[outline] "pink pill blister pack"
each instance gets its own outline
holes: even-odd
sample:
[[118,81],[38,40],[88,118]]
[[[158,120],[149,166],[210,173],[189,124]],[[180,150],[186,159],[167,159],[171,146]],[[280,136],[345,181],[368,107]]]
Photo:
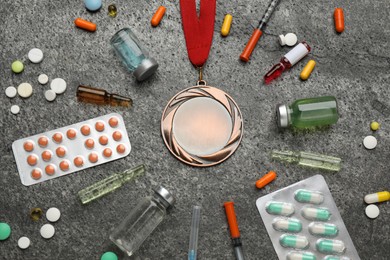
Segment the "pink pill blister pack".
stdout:
[[27,186],[39,183],[111,161],[127,156],[131,150],[131,146],[122,116],[116,113],[106,115],[71,125],[17,140],[13,142],[12,147],[18,170],[22,184]]

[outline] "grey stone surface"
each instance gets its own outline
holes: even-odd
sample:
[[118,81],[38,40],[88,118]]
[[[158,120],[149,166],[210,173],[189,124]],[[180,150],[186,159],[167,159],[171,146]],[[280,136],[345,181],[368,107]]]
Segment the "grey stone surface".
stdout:
[[[218,1],[214,39],[204,76],[210,85],[218,87],[230,94],[240,106],[244,119],[245,132],[241,145],[232,157],[220,165],[203,169],[190,167],[176,160],[163,144],[160,133],[160,118],[167,101],[177,92],[194,84],[198,74],[188,61],[181,24],[178,1],[131,1],[125,0],[103,1],[103,9],[96,13],[86,12],[82,1],[66,0],[38,1],[2,0],[0,7],[0,76],[1,138],[0,221],[8,222],[12,227],[12,235],[8,240],[0,242],[0,259],[98,259],[103,252],[111,250],[125,257],[108,239],[110,229],[119,224],[140,198],[150,194],[153,185],[162,184],[176,195],[178,202],[167,218],[145,242],[133,259],[185,259],[187,254],[192,205],[200,203],[203,207],[199,243],[199,259],[234,259],[223,203],[228,200],[234,201],[245,252],[247,259],[277,259],[276,255],[254,203],[259,197],[316,174],[321,174],[325,177],[361,259],[387,259],[390,252],[389,202],[380,204],[381,213],[378,219],[370,220],[364,214],[363,196],[368,193],[389,189],[390,105],[389,97],[390,25],[388,16],[389,4],[388,0],[321,1],[286,0],[281,2],[253,54],[250,63],[243,64],[237,59],[254,27],[268,5],[268,1]],[[11,148],[14,140],[106,114],[112,112],[122,113],[134,151],[126,158],[26,188],[20,182]],[[339,122],[326,130],[309,132],[277,131],[274,112],[276,104],[282,102],[291,103],[294,99],[331,94],[338,98],[341,115]],[[130,26],[160,65],[157,75],[140,84],[126,71],[111,49],[109,39],[119,28]],[[141,163],[147,166],[147,173],[134,183],[129,183],[117,191],[86,206],[81,205],[76,193],[81,189],[109,175]],[[290,49],[279,45],[276,35],[293,32],[314,47],[311,54],[271,85],[265,87],[261,76]],[[269,154],[272,149],[304,150],[338,156],[343,159],[343,169],[337,173],[324,172],[271,161]],[[76,87],[80,84],[91,85],[134,98],[134,108],[102,107],[79,103],[75,99]],[[40,207],[46,210],[54,205],[63,212],[60,221],[55,223],[56,235],[48,241],[40,237],[39,228],[48,221],[32,222],[27,215],[31,207]],[[69,83],[67,91],[50,104],[44,98],[44,92],[50,87],[39,85],[37,78],[43,72],[51,78],[62,77]],[[5,87],[18,85],[23,82],[33,83],[34,95],[27,99],[8,99],[4,93]],[[379,142],[376,150],[366,151],[362,145],[363,138],[371,133],[369,122],[377,119],[383,127],[374,134]],[[346,31],[340,35],[335,34],[333,23],[333,9],[339,6],[345,9]],[[270,169],[279,173],[277,180],[262,190],[257,190],[253,183]],[[98,28],[94,34],[75,28],[73,21],[78,16],[97,23]],[[299,80],[300,70],[311,57],[319,63],[306,83]],[[149,20],[160,4],[167,6],[167,13],[159,27],[151,28]],[[225,13],[232,13],[234,18],[232,30],[228,38],[222,38],[219,32]],[[27,59],[27,52],[34,47],[41,48],[45,56],[41,64],[32,64]],[[10,71],[11,63],[17,59],[24,61],[25,69],[19,76]],[[31,238],[31,246],[26,250],[17,249],[17,239],[22,236]],[[112,18],[107,15],[107,6],[114,2],[118,6],[118,17]],[[14,103],[21,107],[20,115],[12,115],[9,110]]]

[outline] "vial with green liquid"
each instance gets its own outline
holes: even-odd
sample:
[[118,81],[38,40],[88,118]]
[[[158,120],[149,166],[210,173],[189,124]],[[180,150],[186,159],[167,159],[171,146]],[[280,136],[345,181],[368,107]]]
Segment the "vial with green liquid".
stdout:
[[335,124],[338,120],[339,116],[338,111],[336,98],[332,96],[325,96],[321,97],[301,99],[294,101],[291,105],[287,105],[283,104],[277,106],[278,127],[285,128],[290,126],[301,129]]

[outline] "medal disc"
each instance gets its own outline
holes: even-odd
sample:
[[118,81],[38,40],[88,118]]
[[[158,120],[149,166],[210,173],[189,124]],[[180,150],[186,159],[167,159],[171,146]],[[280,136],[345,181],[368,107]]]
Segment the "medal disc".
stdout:
[[175,95],[169,102],[162,115],[161,128],[163,139],[170,152],[178,159],[185,163],[193,166],[204,167],[211,166],[222,162],[231,156],[240,144],[242,138],[243,128],[243,121],[241,113],[235,101],[227,94],[221,90],[210,86],[198,85],[184,90]]

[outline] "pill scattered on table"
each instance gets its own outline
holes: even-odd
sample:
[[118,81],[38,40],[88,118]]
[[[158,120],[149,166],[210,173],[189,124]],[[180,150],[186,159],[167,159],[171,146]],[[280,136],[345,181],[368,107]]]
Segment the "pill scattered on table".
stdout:
[[21,73],[24,69],[24,65],[21,61],[17,60],[13,62],[11,66],[12,71],[15,73]]
[[37,208],[32,208],[30,211],[30,217],[33,221],[37,221],[42,217],[43,213],[42,209],[40,208],[35,207]]
[[20,111],[20,107],[17,105],[12,105],[10,109],[11,113],[15,115],[19,113]]
[[380,213],[380,211],[378,207],[376,205],[372,204],[370,205],[368,205],[365,210],[365,213],[369,218],[374,219],[378,217]]
[[289,46],[294,46],[297,42],[297,38],[296,34],[292,33],[288,33],[285,35],[279,35],[279,42],[281,45],[282,46],[286,45]]
[[313,71],[316,64],[317,63],[313,60],[309,60],[309,61],[305,66],[302,71],[300,75],[300,78],[303,80],[307,80],[310,76],[312,72]]
[[49,209],[48,209],[46,213],[46,217],[48,221],[53,222],[54,222],[58,221],[61,215],[61,213],[59,209],[54,207],[53,207]]
[[96,31],[97,25],[89,21],[81,19],[82,18],[76,18],[74,21],[76,27],[92,32]]
[[365,148],[370,150],[375,148],[377,145],[377,139],[373,136],[366,136],[363,141],[363,144]]
[[27,98],[31,96],[33,92],[33,90],[32,86],[28,83],[23,83],[18,86],[17,91],[19,95],[20,96],[24,98]]
[[108,251],[109,252],[105,252],[104,255],[103,253],[100,259],[101,260],[118,260],[118,258],[116,254],[114,252]]
[[29,60],[33,63],[40,63],[43,59],[44,56],[42,50],[41,50],[37,48],[34,48],[29,51],[28,56]]
[[99,10],[102,6],[102,0],[84,0],[85,8],[86,6],[87,10],[94,12],[95,11]]
[[269,171],[268,173],[263,176],[257,181],[256,182],[256,186],[259,190],[260,189],[264,187],[274,180],[275,180],[277,176],[275,172],[273,171]]
[[224,18],[224,19],[221,29],[221,35],[225,37],[228,36],[229,33],[231,28],[232,20],[233,18],[231,14],[226,14]]
[[157,10],[153,16],[151,20],[151,25],[154,27],[158,26],[160,23],[166,11],[166,8],[164,6],[160,6]]
[[380,126],[381,125],[377,122],[375,121],[371,123],[370,126],[371,130],[375,131],[379,130]]
[[20,239],[19,237],[18,243],[18,247],[22,249],[25,249],[29,247],[30,245],[30,239],[27,237],[21,237]]
[[45,74],[40,74],[38,77],[38,82],[42,85],[43,85],[47,84],[49,79],[47,75]]
[[8,224],[4,222],[0,222],[0,241],[3,240],[5,240],[10,236],[11,232],[11,228]]
[[364,201],[368,204],[376,203],[378,202],[382,202],[390,200],[390,192],[388,191],[382,191],[380,192],[369,194],[364,197]]
[[15,87],[11,86],[10,86],[6,88],[5,92],[6,96],[10,98],[14,98],[17,94],[17,89]]
[[47,90],[44,95],[45,95],[46,100],[52,102],[50,101],[54,101],[56,98],[56,93],[52,90]]
[[110,4],[108,7],[108,12],[109,16],[114,18],[115,17],[117,16],[117,8],[114,4]]
[[43,238],[48,239],[54,236],[55,232],[55,229],[53,225],[49,224],[46,224],[42,226],[40,230],[40,233]]
[[335,8],[334,13],[334,23],[336,32],[341,33],[343,32],[345,28],[344,19],[344,13],[342,8]]
[[61,94],[65,92],[67,85],[64,79],[60,78],[56,78],[52,80],[50,86],[51,90],[52,90],[57,94]]

